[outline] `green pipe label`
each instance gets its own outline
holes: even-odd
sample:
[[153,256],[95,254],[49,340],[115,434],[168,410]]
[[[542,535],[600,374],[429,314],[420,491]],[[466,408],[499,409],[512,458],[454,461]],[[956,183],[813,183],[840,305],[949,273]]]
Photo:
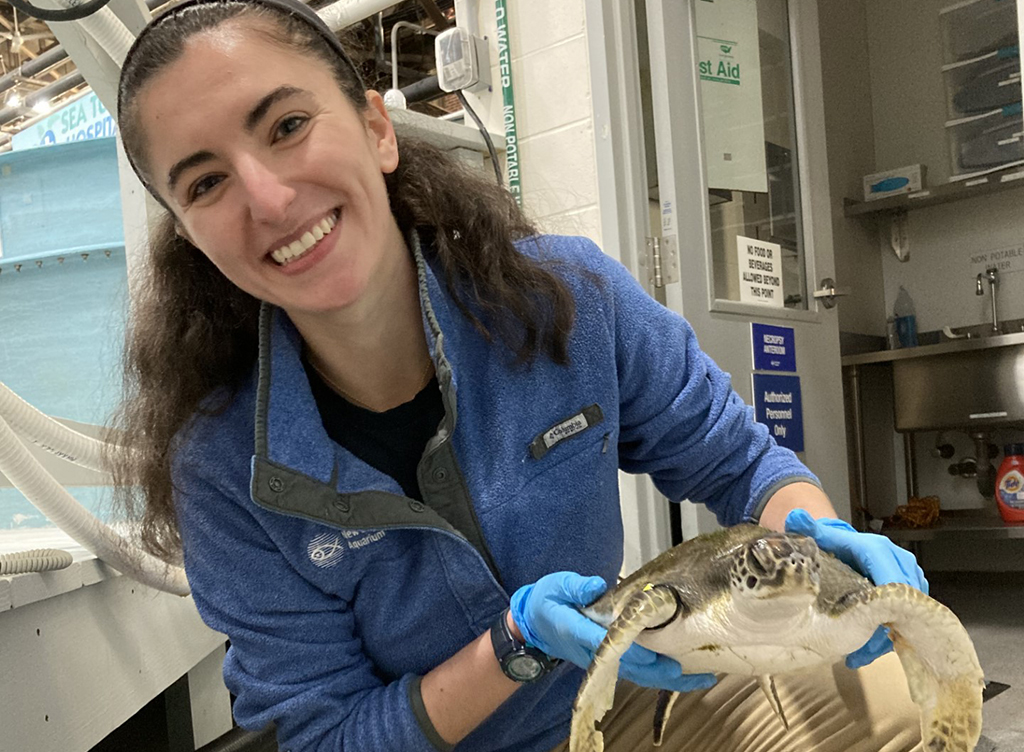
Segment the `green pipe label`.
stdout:
[[507,23],[507,12],[505,0],[496,0],[498,56],[503,102],[503,119],[505,135],[506,164],[508,176],[508,189],[521,207],[522,203],[516,118],[512,80],[510,52]]

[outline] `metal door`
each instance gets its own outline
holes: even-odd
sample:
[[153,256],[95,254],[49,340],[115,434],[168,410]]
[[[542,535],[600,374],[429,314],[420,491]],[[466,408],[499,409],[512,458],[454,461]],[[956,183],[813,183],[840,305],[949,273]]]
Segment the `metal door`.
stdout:
[[[646,0],[646,14],[657,169],[657,214],[652,233],[661,235],[661,271],[672,269],[665,248],[678,248],[678,280],[664,279],[664,304],[684,315],[694,327],[704,350],[731,376],[734,389],[751,405],[755,396],[754,373],[758,373],[760,397],[777,401],[778,393],[759,378],[781,365],[786,384],[798,384],[802,403],[803,461],[818,475],[841,516],[850,518],[850,502],[837,313],[835,306],[843,290],[835,284],[816,3],[802,0]],[[779,326],[795,347],[795,366],[770,360],[766,370],[755,371],[752,324]],[[682,506],[682,532],[686,538],[715,527],[715,520],[702,506]]]

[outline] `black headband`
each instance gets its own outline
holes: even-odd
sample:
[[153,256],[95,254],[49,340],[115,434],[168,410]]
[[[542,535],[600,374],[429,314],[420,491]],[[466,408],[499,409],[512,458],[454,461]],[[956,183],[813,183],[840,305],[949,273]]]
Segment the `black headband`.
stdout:
[[[320,36],[335,53],[344,61],[360,89],[366,88],[361,75],[336,36],[316,12],[299,0],[248,0],[247,4],[264,6],[275,9],[305,23]],[[153,20],[141,31],[129,50],[122,66],[122,72],[127,69],[132,58],[147,33],[169,19],[194,6],[227,3],[238,3],[240,0],[187,0],[170,9]],[[129,163],[145,187],[156,197],[156,192],[146,181],[131,156],[125,149]],[[122,89],[119,83],[117,109],[118,121],[120,124],[122,109]]]

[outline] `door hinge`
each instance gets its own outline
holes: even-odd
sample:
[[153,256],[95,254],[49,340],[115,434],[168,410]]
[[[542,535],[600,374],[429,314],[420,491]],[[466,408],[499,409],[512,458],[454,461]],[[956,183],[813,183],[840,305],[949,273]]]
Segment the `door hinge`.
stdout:
[[660,237],[646,238],[646,253],[642,256],[641,265],[645,270],[649,287],[661,288],[670,283],[675,283],[679,281],[679,264],[676,235],[668,235]]

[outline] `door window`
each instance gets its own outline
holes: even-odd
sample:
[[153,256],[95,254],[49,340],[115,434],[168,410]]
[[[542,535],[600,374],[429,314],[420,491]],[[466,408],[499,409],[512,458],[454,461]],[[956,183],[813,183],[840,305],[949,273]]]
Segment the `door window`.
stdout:
[[808,309],[793,89],[788,1],[784,0],[693,0],[695,9],[704,153],[709,189],[713,285],[716,299],[798,310]]

